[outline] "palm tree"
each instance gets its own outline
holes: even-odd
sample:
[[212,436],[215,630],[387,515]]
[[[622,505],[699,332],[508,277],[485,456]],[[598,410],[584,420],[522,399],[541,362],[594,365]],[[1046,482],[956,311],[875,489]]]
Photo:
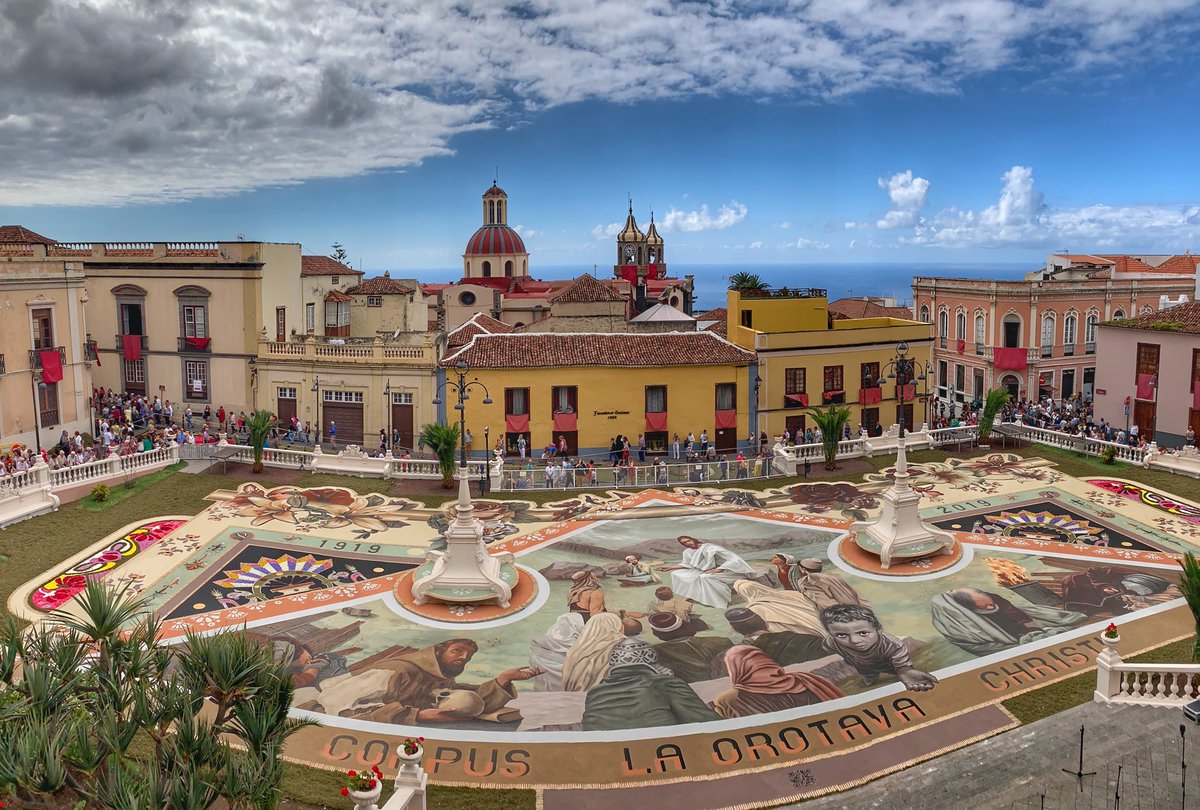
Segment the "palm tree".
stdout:
[[457,424],[445,425],[430,423],[422,426],[418,440],[420,444],[430,447],[438,460],[443,477],[442,484],[443,489],[452,489],[459,441],[459,428]]
[[821,431],[826,470],[836,470],[836,459],[839,442],[843,439],[843,431],[850,418],[850,408],[831,405],[824,409],[818,408],[810,408],[806,410],[811,416],[813,421]]
[[985,399],[981,415],[978,424],[978,431],[980,444],[986,444],[993,430],[996,415],[1008,402],[1010,398],[1009,392],[1003,388],[996,388],[989,391]]
[[262,473],[264,468],[263,461],[263,453],[265,444],[272,429],[278,424],[273,414],[264,410],[257,410],[247,419],[248,440],[253,452],[253,458],[252,473]]
[[729,276],[729,289],[742,291],[757,292],[767,291],[768,285],[756,274],[743,272],[739,272]]
[[1193,644],[1192,657],[1193,663],[1200,663],[1200,563],[1194,553],[1190,551],[1185,553],[1183,558],[1180,562],[1183,572],[1179,585],[1182,594],[1193,616],[1196,635]]

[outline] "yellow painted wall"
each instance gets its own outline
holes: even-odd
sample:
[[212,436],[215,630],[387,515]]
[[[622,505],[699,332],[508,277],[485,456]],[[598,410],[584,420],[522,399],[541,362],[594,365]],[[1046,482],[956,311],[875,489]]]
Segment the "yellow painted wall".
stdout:
[[730,334],[742,323],[742,312],[749,310],[752,315],[752,329],[762,332],[776,332],[806,330],[826,330],[828,325],[828,301],[824,298],[770,298],[744,297],[738,290],[728,290],[727,295],[727,322]]
[[[701,430],[708,430],[710,440],[715,440],[714,414],[716,383],[737,383],[738,439],[744,440],[749,430],[749,407],[748,366],[720,366],[669,366],[657,368],[607,368],[603,367],[508,369],[499,370],[473,369],[471,373],[488,387],[493,401],[491,405],[482,405],[482,395],[473,392],[467,406],[467,424],[473,435],[475,450],[482,450],[483,426],[490,427],[492,445],[505,431],[505,388],[530,388],[530,442],[537,455],[552,439],[552,387],[562,385],[578,386],[578,444],[581,452],[607,451],[611,439],[619,434],[628,436],[635,445],[638,434],[645,432],[645,385],[667,385],[668,433],[679,433],[682,439],[690,430],[699,438]],[[450,404],[446,413],[456,416]]]

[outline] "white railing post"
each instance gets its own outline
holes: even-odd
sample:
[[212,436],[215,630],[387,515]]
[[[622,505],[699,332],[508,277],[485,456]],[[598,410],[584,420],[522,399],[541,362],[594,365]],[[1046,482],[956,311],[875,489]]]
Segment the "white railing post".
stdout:
[[1108,702],[1119,693],[1123,672],[1113,669],[1124,663],[1116,648],[1116,643],[1108,641],[1102,638],[1106,645],[1097,658],[1097,683],[1094,695],[1094,702],[1104,703]]

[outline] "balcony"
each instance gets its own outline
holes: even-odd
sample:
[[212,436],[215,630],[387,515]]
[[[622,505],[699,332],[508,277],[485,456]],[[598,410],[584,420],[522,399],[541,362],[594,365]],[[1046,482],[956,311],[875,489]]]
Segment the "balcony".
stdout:
[[1042,345],[1041,347],[1040,354],[1041,358],[1049,358],[1053,356],[1053,345]]
[[975,345],[975,354],[979,356],[984,356],[985,343],[976,340]]
[[822,401],[824,405],[841,405],[845,404],[845,390],[829,390],[822,393]]
[[947,336],[943,335],[939,337],[939,348],[943,349],[947,349]]
[[179,337],[177,340],[177,352],[183,354],[211,354],[211,338],[199,338]]
[[49,411],[42,411],[40,414],[40,427],[45,428],[56,426],[59,422],[59,414],[57,408]]
[[349,339],[335,343],[317,339],[282,342],[259,341],[258,353],[260,360],[311,362],[342,364],[384,364],[432,368],[436,363],[437,357],[433,347],[374,339]]
[[1065,344],[1063,348],[1064,350],[1063,352],[1064,356],[1074,356],[1076,352],[1076,348],[1074,342],[1069,344]]
[[[119,334],[115,336],[115,345],[116,351],[124,358],[124,349],[123,338],[126,336]],[[148,335],[140,335],[141,341],[141,350],[144,355],[148,351]]]
[[96,362],[98,349],[97,342],[93,340],[88,340],[83,343],[83,357],[86,362]]
[[809,399],[807,393],[801,392],[785,393],[782,407],[787,408],[803,408],[809,406]]
[[[53,349],[35,349],[29,351],[29,358],[30,368],[34,370],[39,370],[42,368],[41,351]],[[66,362],[65,347],[53,347],[59,352],[60,363],[65,366]]]

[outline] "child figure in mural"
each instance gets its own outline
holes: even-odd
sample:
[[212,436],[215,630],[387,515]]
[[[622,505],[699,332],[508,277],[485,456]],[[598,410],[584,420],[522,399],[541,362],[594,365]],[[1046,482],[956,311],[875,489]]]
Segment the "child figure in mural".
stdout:
[[892,673],[909,689],[915,691],[930,691],[938,684],[937,678],[912,666],[907,648],[900,639],[883,631],[881,623],[870,608],[860,605],[836,605],[821,611],[821,621],[828,635],[824,645],[828,651],[839,655],[862,676],[866,686],[874,685],[881,674]]

